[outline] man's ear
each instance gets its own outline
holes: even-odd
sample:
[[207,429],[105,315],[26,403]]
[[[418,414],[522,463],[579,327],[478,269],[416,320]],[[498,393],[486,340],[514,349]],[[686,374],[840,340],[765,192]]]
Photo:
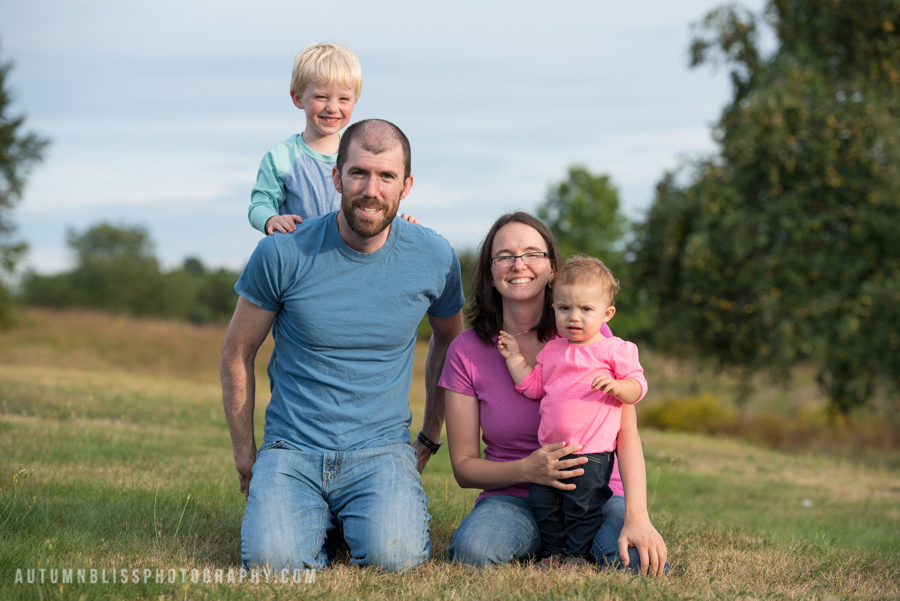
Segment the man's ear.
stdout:
[[404,183],[404,187],[402,193],[401,191],[400,200],[404,200],[409,193],[413,185],[413,176],[411,175],[407,177]]
[[335,165],[333,168],[332,175],[333,183],[337,192],[342,193],[342,185],[341,176],[337,166]]

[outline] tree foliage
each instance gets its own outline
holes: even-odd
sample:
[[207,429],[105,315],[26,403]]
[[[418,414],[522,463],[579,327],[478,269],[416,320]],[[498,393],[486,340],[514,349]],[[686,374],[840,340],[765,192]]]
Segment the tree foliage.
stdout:
[[537,209],[538,217],[546,223],[557,238],[560,251],[565,258],[579,252],[600,258],[615,272],[623,264],[621,243],[628,223],[620,212],[618,192],[607,175],[593,175],[584,167],[574,166],[569,169],[567,179],[549,189],[546,200]]
[[631,279],[629,265],[625,260],[624,239],[630,228],[630,222],[620,213],[618,192],[608,175],[594,175],[582,166],[574,166],[569,169],[567,179],[551,187],[544,202],[537,208],[537,214],[548,226],[556,238],[563,258],[582,253],[599,258],[610,268],[621,285],[616,302],[618,310],[613,327],[616,334],[629,339],[640,338],[645,335],[649,322],[648,314]]
[[667,173],[658,185],[655,202],[636,236],[636,264],[640,282],[657,301],[660,341],[670,349],[690,349],[725,366],[741,368],[746,376],[762,369],[782,378],[796,361],[814,356],[822,366],[819,380],[835,407],[845,412],[869,400],[878,381],[900,389],[900,246],[895,242],[900,215],[900,0],[841,1],[773,0],[765,13],[780,46],[770,57],[760,57],[758,40],[759,19],[751,13],[730,6],[710,13],[699,26],[692,48],[693,64],[729,64],[735,93],[714,131],[719,147],[716,155],[695,162],[680,173]]
[[21,298],[25,304],[55,307],[81,307],[140,316],[152,316],[185,319],[198,323],[225,321],[232,315],[238,297],[233,288],[239,274],[225,269],[207,270],[199,259],[187,258],[179,269],[163,272],[153,252],[153,244],[146,229],[138,226],[128,226],[99,223],[80,233],[70,229],[66,239],[75,256],[77,266],[69,272],[44,277],[30,272],[23,279]]
[[12,298],[4,282],[4,277],[11,274],[27,248],[24,242],[14,239],[15,226],[11,219],[11,213],[13,208],[21,198],[28,175],[33,166],[42,160],[48,141],[34,133],[24,131],[25,115],[13,116],[9,114],[12,101],[11,93],[7,85],[7,77],[12,67],[12,63],[0,61],[0,325],[6,322],[10,316]]

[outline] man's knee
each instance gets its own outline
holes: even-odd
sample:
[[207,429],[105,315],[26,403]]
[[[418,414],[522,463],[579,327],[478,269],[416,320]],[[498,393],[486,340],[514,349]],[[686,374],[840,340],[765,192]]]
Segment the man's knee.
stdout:
[[431,542],[426,533],[424,538],[420,535],[399,535],[391,538],[387,537],[374,541],[369,542],[364,549],[352,549],[356,564],[367,565],[393,572],[405,571],[418,567],[431,556]]
[[290,528],[281,529],[273,528],[262,528],[256,529],[244,527],[242,531],[242,564],[248,568],[266,568],[273,571],[304,569],[310,568],[323,569],[328,563],[326,554],[322,548],[322,540],[311,532],[303,532]]

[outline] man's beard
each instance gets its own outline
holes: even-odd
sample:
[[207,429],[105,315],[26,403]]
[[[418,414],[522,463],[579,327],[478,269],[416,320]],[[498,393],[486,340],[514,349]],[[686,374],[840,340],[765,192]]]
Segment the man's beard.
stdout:
[[[377,236],[390,226],[397,212],[399,205],[399,200],[392,208],[382,202],[367,198],[363,198],[356,201],[347,201],[342,199],[342,210],[349,226],[354,233],[362,238],[370,239]],[[373,207],[382,210],[382,217],[379,221],[358,216],[355,210],[362,206]]]

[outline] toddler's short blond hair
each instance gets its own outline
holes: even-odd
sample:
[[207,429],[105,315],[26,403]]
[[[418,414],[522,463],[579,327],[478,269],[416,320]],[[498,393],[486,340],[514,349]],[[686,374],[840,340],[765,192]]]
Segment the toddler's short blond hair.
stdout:
[[358,57],[345,46],[331,43],[321,43],[308,46],[298,53],[295,59],[290,90],[301,97],[310,82],[316,80],[321,80],[328,83],[339,82],[342,86],[353,89],[357,100],[361,93],[362,84],[361,69]]
[[608,301],[610,306],[614,306],[615,298],[619,288],[619,283],[610,270],[601,260],[582,254],[577,254],[567,259],[553,279],[553,288],[564,285],[593,284],[599,284]]

